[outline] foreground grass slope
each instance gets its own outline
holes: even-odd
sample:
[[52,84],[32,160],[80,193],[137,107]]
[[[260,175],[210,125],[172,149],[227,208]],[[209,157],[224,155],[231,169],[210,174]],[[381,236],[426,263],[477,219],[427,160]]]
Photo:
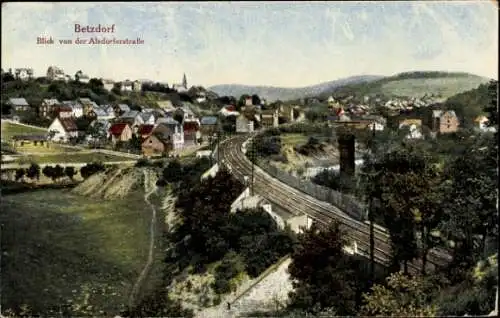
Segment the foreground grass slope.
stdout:
[[75,314],[83,312],[77,306],[93,306],[89,309],[100,308],[96,313],[111,315],[117,314],[127,302],[129,292],[143,267],[147,257],[148,243],[148,229],[151,215],[145,210],[142,193],[136,192],[121,200],[107,201],[96,198],[91,199],[61,190],[45,190],[36,192],[4,196],[1,202],[0,222],[2,226],[2,295],[1,302],[3,310],[26,304],[35,312],[48,314],[51,309],[58,313],[60,306],[69,310],[68,314]]

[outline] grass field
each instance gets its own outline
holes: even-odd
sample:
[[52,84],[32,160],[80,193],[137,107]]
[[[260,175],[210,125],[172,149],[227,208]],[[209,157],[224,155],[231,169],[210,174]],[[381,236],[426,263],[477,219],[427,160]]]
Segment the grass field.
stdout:
[[25,126],[13,123],[2,122],[1,124],[1,128],[2,140],[10,141],[14,135],[38,135],[47,133],[47,129],[30,127]]
[[282,145],[289,145],[294,146],[303,144],[307,143],[308,139],[308,136],[302,134],[294,133],[290,133],[288,134],[281,134],[280,136],[282,141]]
[[470,90],[476,88],[486,81],[482,78],[469,76],[463,76],[461,77],[429,78],[413,79],[401,79],[384,84],[381,89],[384,94],[400,96],[414,96],[416,97],[431,93],[440,95],[444,98],[448,98],[461,92]]
[[[91,312],[98,316],[111,316],[117,314],[127,302],[129,292],[143,267],[147,257],[148,243],[148,229],[151,215],[145,206],[140,193],[132,194],[125,200],[106,201],[75,195],[65,190],[43,190],[35,192],[4,196],[0,204],[1,208],[0,221],[2,225],[2,294],[1,301],[3,309],[12,308],[17,305],[26,304],[36,312],[46,312],[50,308],[56,308],[60,305],[69,304],[77,304],[84,305],[87,296],[87,312]],[[72,312],[72,315],[81,315],[85,310]]]
[[15,162],[22,163],[26,163],[35,162],[39,164],[48,163],[71,163],[100,162],[108,162],[127,161],[134,160],[130,158],[100,153],[77,153],[60,153],[33,155],[27,155],[20,158]]
[[37,154],[54,154],[72,152],[77,152],[81,149],[75,148],[64,147],[60,145],[52,143],[49,143],[49,147],[45,143],[43,146],[39,144],[35,146],[33,143],[26,143],[23,145],[17,145],[15,148],[16,151],[20,153]]

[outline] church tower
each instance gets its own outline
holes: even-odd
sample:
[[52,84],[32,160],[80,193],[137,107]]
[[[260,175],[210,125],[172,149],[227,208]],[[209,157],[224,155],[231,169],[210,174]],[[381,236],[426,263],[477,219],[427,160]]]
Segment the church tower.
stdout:
[[183,76],[182,85],[185,86],[183,87],[187,89],[187,79],[185,74],[184,72]]

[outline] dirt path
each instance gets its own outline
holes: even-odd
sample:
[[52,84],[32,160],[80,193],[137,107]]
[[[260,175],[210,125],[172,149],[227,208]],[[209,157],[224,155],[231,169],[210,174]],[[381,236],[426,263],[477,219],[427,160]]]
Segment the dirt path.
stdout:
[[141,288],[142,284],[150,269],[153,262],[153,257],[155,238],[156,216],[156,210],[153,204],[150,203],[149,199],[150,195],[151,195],[157,191],[157,188],[155,180],[153,180],[150,172],[144,169],[144,187],[145,189],[144,200],[150,207],[152,211],[152,216],[150,226],[150,241],[149,248],[148,257],[147,261],[134,286],[130,294],[128,305],[130,309],[135,305],[136,298]]

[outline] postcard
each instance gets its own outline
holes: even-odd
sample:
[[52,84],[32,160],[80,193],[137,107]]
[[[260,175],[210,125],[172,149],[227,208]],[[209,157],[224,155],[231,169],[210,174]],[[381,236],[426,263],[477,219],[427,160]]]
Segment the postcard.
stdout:
[[2,2],[1,57],[0,316],[107,317],[220,317],[430,316],[498,315],[498,283],[498,5],[497,1],[331,1],[97,2]]

